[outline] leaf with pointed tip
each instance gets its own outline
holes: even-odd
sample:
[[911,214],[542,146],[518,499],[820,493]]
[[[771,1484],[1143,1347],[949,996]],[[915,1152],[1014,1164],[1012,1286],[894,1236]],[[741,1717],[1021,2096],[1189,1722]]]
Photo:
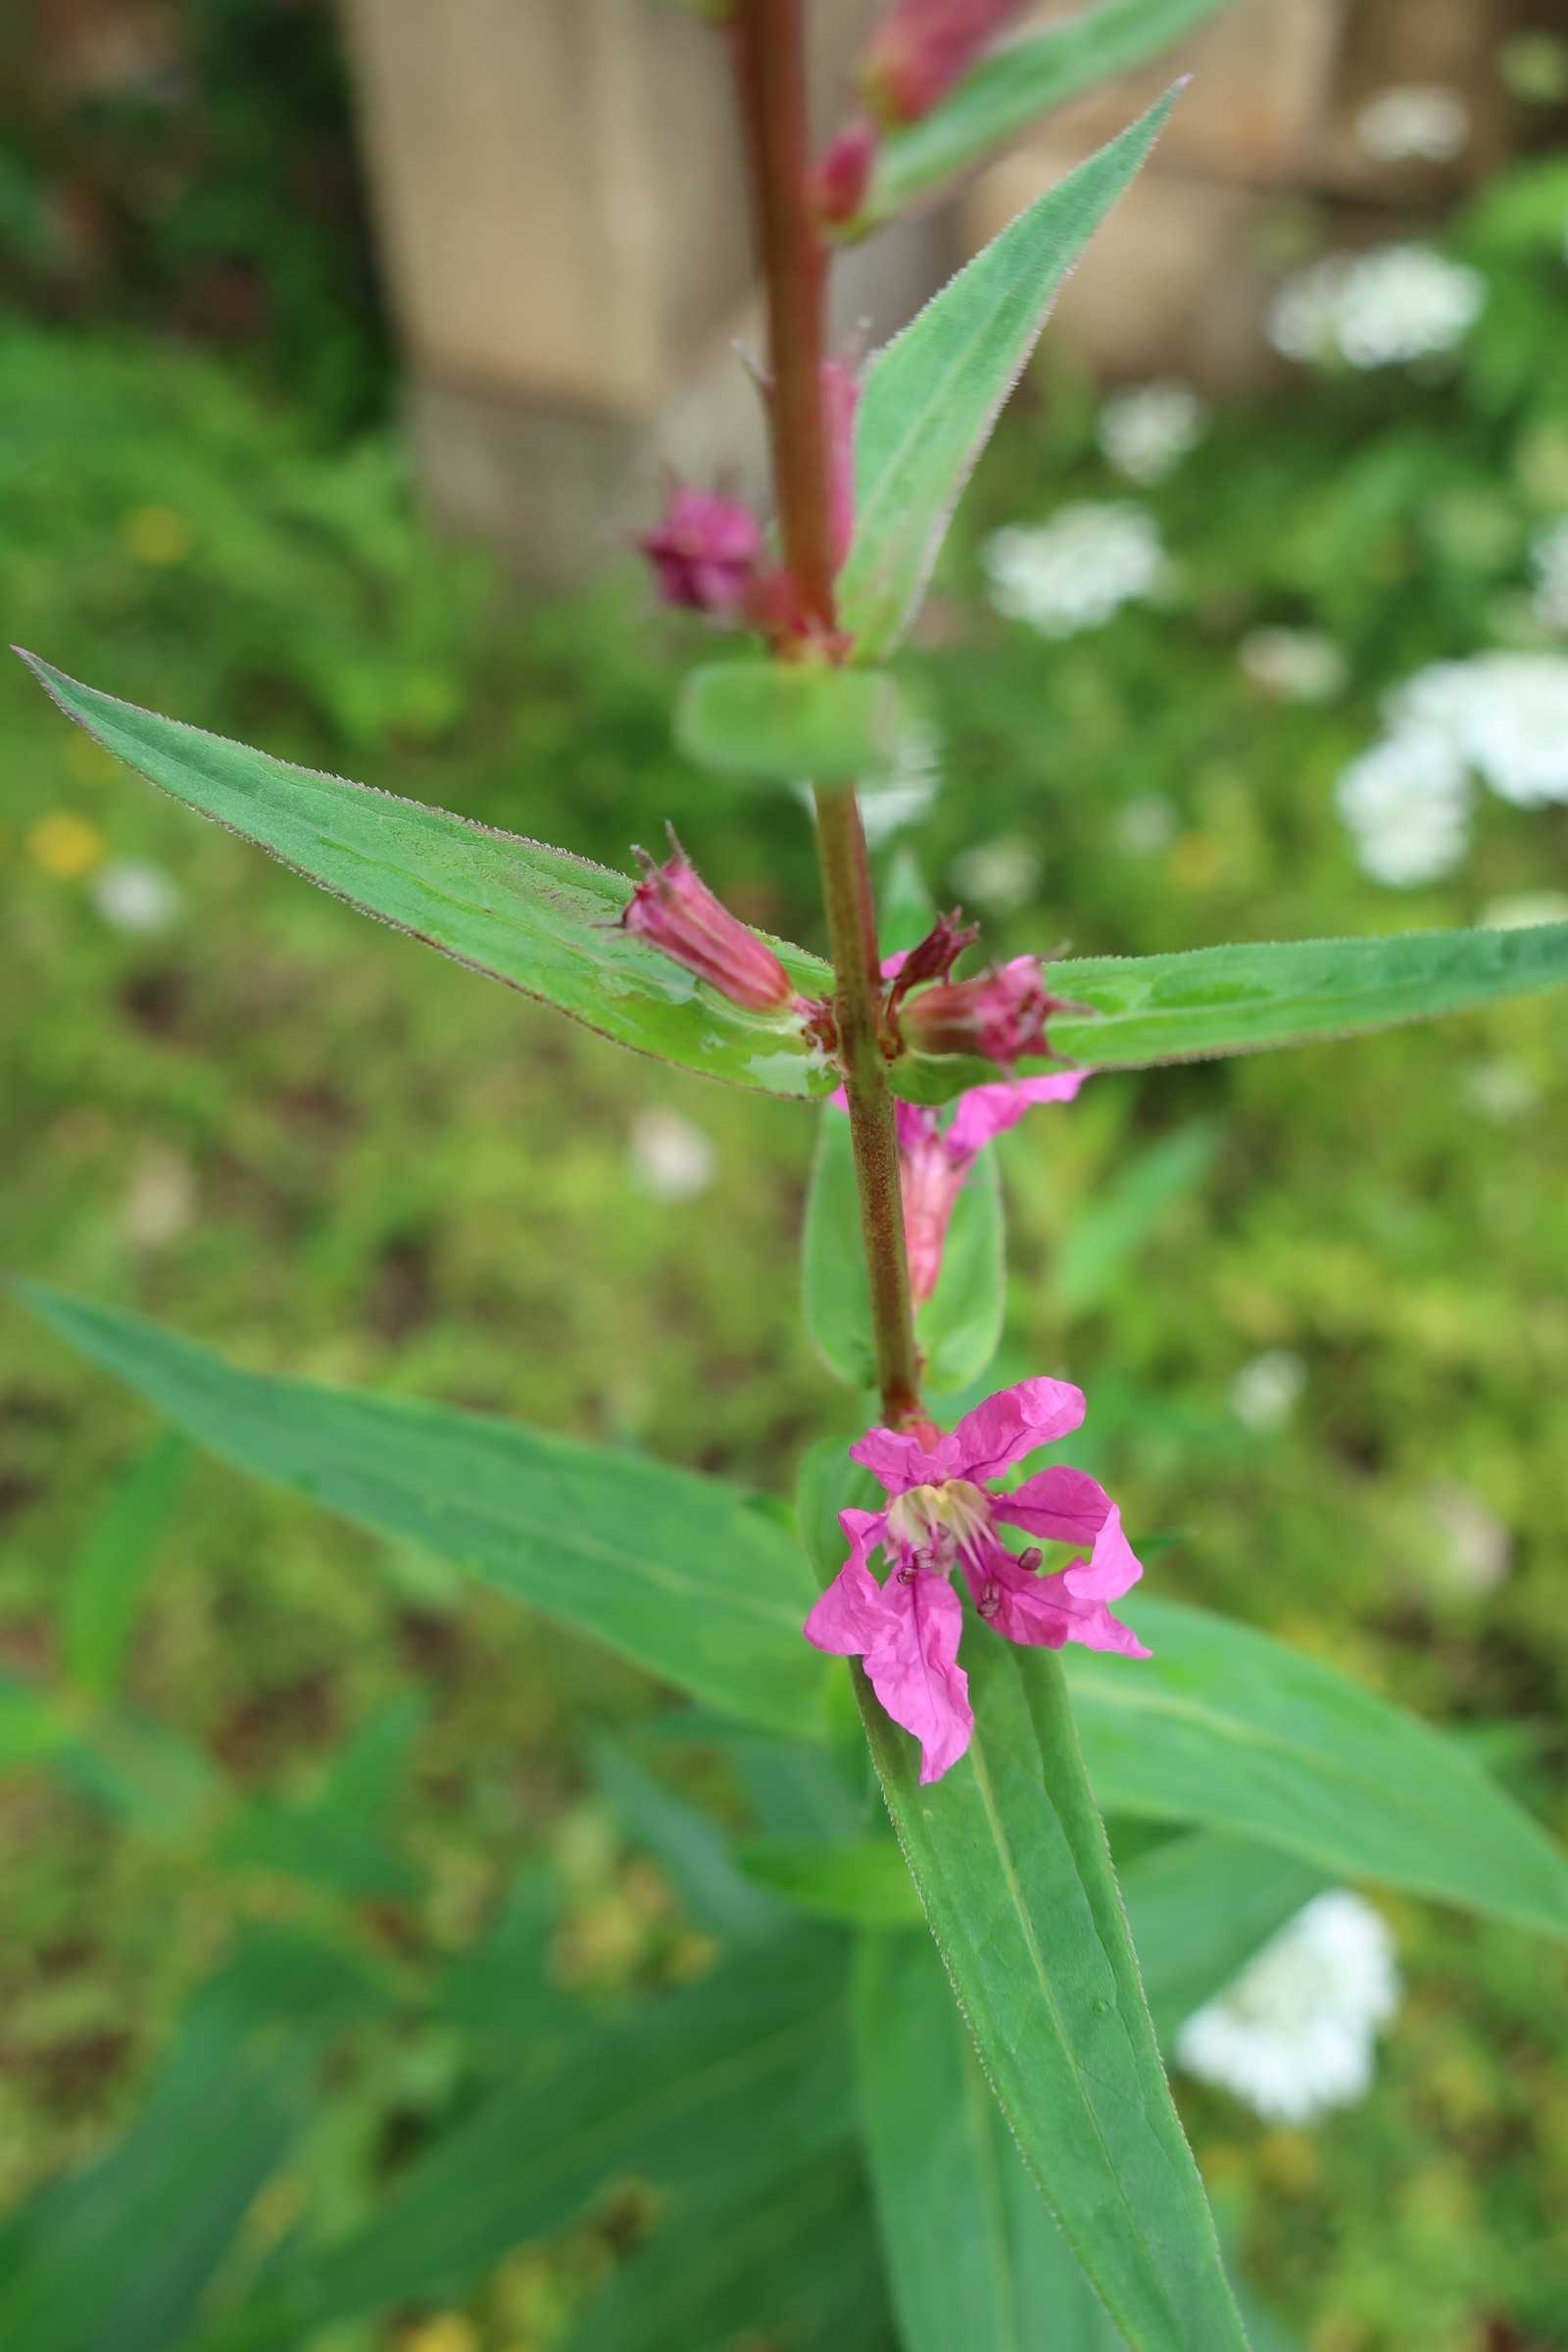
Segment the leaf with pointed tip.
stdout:
[[[1052,992],[1087,1008],[1085,1015],[1055,1014],[1049,1025],[1053,1052],[1069,1062],[1096,1069],[1133,1068],[1314,1043],[1459,1012],[1568,981],[1568,923],[1515,929],[1417,933],[1371,939],[1233,945],[1146,957],[1102,957],[1054,962],[1049,967]],[[891,1067],[891,1084],[906,1100],[940,1102],[996,1073],[966,1056],[910,1055]]]
[[605,1450],[480,1416],[247,1373],[220,1357],[143,1321],[26,1284],[22,1294],[65,1339],[135,1389],[202,1445],[236,1467],[291,1488],[362,1524],[452,1559],[558,1622],[598,1637],[618,1652],[700,1699],[768,1729],[809,1737],[820,1729],[822,1671],[799,1633],[813,1589],[797,1545],[769,1506],[736,1489],[645,1458]]
[[1033,37],[1006,44],[965,75],[941,104],[915,122],[889,131],[880,144],[862,208],[834,234],[848,240],[869,233],[920,198],[930,196],[1052,112],[1111,77],[1150,62],[1228,6],[1233,0],[1102,0]]
[[856,419],[856,515],[853,541],[837,584],[838,616],[860,663],[879,662],[901,641],[918,609],[955,506],[1036,342],[1065,276],[1106,213],[1143,164],[1175,100],[1173,92],[1017,218],[942,290],[867,367]]
[[[182,804],[257,845],[352,906],[626,1046],[728,1083],[788,1097],[830,1094],[837,1080],[792,1020],[749,1013],[700,983],[680,965],[617,925],[633,886],[628,878],[564,852],[381,791],[301,767],[100,693],[26,653],[22,656],[60,709],[108,751]],[[785,943],[771,942],[803,994],[818,998],[832,990],[827,965]]]

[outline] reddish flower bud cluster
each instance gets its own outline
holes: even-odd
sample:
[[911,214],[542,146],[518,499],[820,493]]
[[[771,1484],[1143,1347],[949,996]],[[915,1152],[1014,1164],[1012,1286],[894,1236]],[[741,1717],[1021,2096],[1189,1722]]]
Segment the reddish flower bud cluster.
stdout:
[[1024,955],[979,977],[961,981],[943,980],[906,999],[900,1010],[900,1027],[908,1044],[930,1054],[972,1054],[1010,1068],[1023,1055],[1043,1055],[1051,1052],[1045,1024],[1052,1014],[1078,1009],[1047,992],[1040,958]]
[[859,83],[873,114],[888,124],[899,125],[917,122],[936,107],[984,50],[1021,14],[1028,0],[900,0],[874,30],[861,59]]
[[653,567],[662,601],[673,607],[701,612],[719,618],[734,618],[745,607],[756,579],[763,549],[762,525],[751,510],[737,500],[693,487],[677,486],[670,492],[662,519],[637,542]]
[[830,230],[853,223],[862,211],[875,168],[881,131],[915,123],[935,109],[981,55],[1024,10],[1028,0],[898,0],[874,29],[861,57],[858,78],[866,111],[850,117],[823,154],[811,174],[809,195],[817,219]]
[[797,994],[782,964],[760,936],[733,916],[704,884],[671,834],[671,856],[660,866],[642,850],[635,852],[644,870],[620,918],[621,927],[646,940],[734,1003],[752,1011],[777,1013],[798,1005]]
[[860,211],[873,169],[878,142],[877,130],[864,115],[856,115],[840,129],[812,171],[809,185],[810,202],[817,219],[826,226],[837,226],[854,220]]

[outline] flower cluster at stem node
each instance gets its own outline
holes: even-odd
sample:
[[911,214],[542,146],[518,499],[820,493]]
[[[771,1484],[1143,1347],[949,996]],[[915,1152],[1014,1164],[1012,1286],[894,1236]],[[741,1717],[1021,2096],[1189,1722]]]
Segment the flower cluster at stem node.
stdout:
[[[877,1427],[849,1448],[851,1459],[873,1472],[890,1499],[880,1512],[848,1507],[838,1515],[850,1557],[805,1621],[806,1639],[829,1654],[860,1656],[882,1709],[921,1743],[921,1784],[938,1780],[965,1754],[974,1729],[966,1675],[956,1661],[964,1615],[952,1579],[960,1568],[976,1612],[993,1631],[1013,1643],[1057,1649],[1070,1642],[1136,1659],[1151,1654],[1107,1607],[1143,1575],[1110,1496],[1088,1474],[1059,1464],[1041,1471],[1010,1493],[995,1494],[988,1485],[1032,1452],[1078,1428],[1085,1412],[1083,1394],[1070,1384],[1039,1377],[997,1394],[966,1415],[950,1435],[927,1423],[905,1433]],[[1039,1544],[1014,1552],[1001,1541],[1004,1527],[1075,1548],[1064,1569],[1046,1576]],[[880,1584],[867,1562],[879,1550],[888,1567]]]

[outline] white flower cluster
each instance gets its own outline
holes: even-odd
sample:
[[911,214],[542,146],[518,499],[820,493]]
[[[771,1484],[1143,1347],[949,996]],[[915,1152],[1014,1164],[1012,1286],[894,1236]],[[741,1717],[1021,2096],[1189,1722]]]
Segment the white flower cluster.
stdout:
[[1362,149],[1376,162],[1391,165],[1413,161],[1441,164],[1454,161],[1469,143],[1472,112],[1462,92],[1441,85],[1398,85],[1382,90],[1362,107],[1356,119],[1356,133]]
[[1147,596],[1160,585],[1167,564],[1156,522],[1141,506],[1125,501],[1068,503],[1044,526],[1007,526],[991,535],[981,552],[993,605],[1005,617],[1019,620],[1055,639],[1106,623],[1125,604]]
[[1157,482],[1172,472],[1200,441],[1207,419],[1207,410],[1196,391],[1179,381],[1164,379],[1131,387],[1108,397],[1100,410],[1097,431],[1101,448],[1110,466],[1126,479],[1144,486]]
[[1387,735],[1342,773],[1337,789],[1338,808],[1354,840],[1358,861],[1372,878],[1400,888],[1434,880],[1459,863],[1467,844],[1471,773],[1500,797],[1525,808],[1568,801],[1568,657],[1547,653],[1495,653],[1435,665],[1404,683],[1386,703]]
[[1196,2077],[1235,2094],[1268,2121],[1297,2125],[1364,2096],[1372,2082],[1376,2033],[1396,2012],[1399,1990],[1392,1936],[1379,1914],[1352,1892],[1339,1890],[1317,1896],[1266,1945],[1225,1991],[1186,2021],[1176,2041],[1177,2062]]
[[1541,530],[1534,539],[1531,552],[1535,580],[1533,603],[1536,617],[1545,628],[1568,634],[1568,519],[1561,519]]
[[104,866],[92,880],[89,895],[98,913],[112,927],[134,934],[155,934],[170,928],[178,917],[181,900],[175,884],[160,868],[134,861],[118,861]]
[[1339,359],[1360,370],[1406,364],[1449,353],[1461,342],[1485,307],[1487,288],[1481,273],[1417,242],[1380,246],[1360,255],[1329,257],[1291,277],[1277,290],[1267,322],[1270,340],[1285,357],[1305,363]]
[[701,1128],[678,1112],[665,1106],[651,1106],[638,1112],[632,1121],[629,1139],[629,1156],[632,1174],[639,1188],[657,1200],[673,1202],[698,1197],[711,1185],[717,1157],[711,1140]]
[[1232,1412],[1245,1426],[1260,1434],[1282,1430],[1291,1419],[1306,1386],[1307,1370],[1302,1358],[1291,1349],[1270,1348],[1245,1364],[1233,1379],[1229,1394]]
[[969,846],[955,857],[951,869],[952,882],[964,902],[974,904],[998,917],[1015,912],[1034,898],[1042,876],[1042,860],[1034,845],[1021,835],[1004,835]]
[[1348,681],[1349,666],[1345,655],[1332,638],[1314,630],[1264,626],[1249,633],[1242,641],[1237,654],[1244,674],[1263,691],[1285,701],[1311,703],[1330,701],[1343,692]]
[[1394,734],[1361,755],[1342,774],[1337,789],[1337,808],[1354,842],[1358,863],[1371,878],[1392,887],[1414,887],[1440,878],[1461,863],[1468,842],[1469,792],[1464,768],[1443,740],[1414,732]]

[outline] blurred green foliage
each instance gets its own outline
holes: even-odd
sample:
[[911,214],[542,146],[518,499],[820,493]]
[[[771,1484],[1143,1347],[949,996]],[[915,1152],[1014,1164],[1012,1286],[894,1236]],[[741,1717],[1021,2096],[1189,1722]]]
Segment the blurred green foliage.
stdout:
[[222,346],[253,375],[289,394],[317,434],[332,440],[384,415],[391,389],[390,348],[375,284],[338,21],[329,0],[175,0],[164,7],[60,8],[45,0],[20,0],[0,18],[0,296],[46,316],[118,319]]
[[[0,891],[18,989],[7,1006],[6,1255],[62,1286],[140,1308],[250,1361],[508,1412],[788,1489],[805,1438],[849,1411],[800,1335],[793,1277],[812,1118],[628,1058],[364,923],[128,779],[58,720],[18,666],[0,672]],[[1090,1085],[1070,1111],[1038,1113],[1004,1147],[1014,1268],[1006,1362],[1082,1381],[1093,1451],[1149,1531],[1155,1584],[1260,1622],[1473,1737],[1511,1785],[1561,1830],[1568,1650],[1558,1594],[1568,1498],[1568,1061],[1560,1005],[1548,996],[1409,1035]],[[965,850],[1022,842],[1035,861],[994,938],[1102,952],[1472,922],[1497,898],[1565,884],[1568,814],[1485,805],[1469,862],[1440,885],[1396,894],[1362,877],[1331,802],[1337,772],[1376,732],[1380,696],[1424,662],[1541,637],[1527,602],[1531,533],[1568,508],[1568,170],[1551,164],[1494,188],[1455,241],[1489,275],[1488,312],[1451,370],[1323,381],[1214,422],[1198,452],[1149,498],[1177,565],[1164,605],[1055,645],[992,616],[978,596],[980,535],[1076,497],[1110,495],[1087,389],[1059,373],[984,466],[907,679],[943,740],[944,788],[920,840],[930,882],[950,896]],[[530,1863],[559,1887],[556,1976],[596,1996],[681,1981],[704,1963],[693,1916],[596,1789],[587,1743],[649,1710],[641,1679],[453,1578],[195,1460],[157,1543],[122,1676],[124,1706],[252,1800],[223,1870],[194,1864],[195,1828],[153,1838],[80,1773],[23,1768],[0,1786],[0,1864],[14,1896],[0,1958],[0,2190],[20,2194],[133,2117],[179,2010],[236,1936],[330,1926],[373,1972],[467,1968],[468,2025],[360,2026],[323,2109],[251,2217],[258,2260],[307,2205],[318,2230],[349,2229],[435,2126],[464,2113],[495,2011],[483,1934]],[[616,862],[671,814],[710,880],[755,918],[815,946],[807,828],[796,807],[688,774],[667,739],[672,688],[695,644],[621,571],[576,601],[522,610],[481,565],[419,533],[392,448],[373,438],[330,459],[213,363],[136,342],[13,329],[0,340],[0,500],[9,635],[135,701]],[[1179,2086],[1195,2143],[1256,2276],[1319,2352],[1446,2352],[1568,2342],[1556,2224],[1568,2195],[1568,1993],[1526,1936],[1392,1903],[1409,1987],[1369,2102],[1307,2132],[1265,2128],[1220,2098]],[[8,1312],[0,1329],[0,1662],[16,1684],[59,1688],[73,1643],[60,1582],[149,1431],[138,1409]],[[504,2263],[431,2352],[549,2345],[628,2227],[611,2211],[552,2249]],[[1278,701],[1238,665],[1246,633],[1274,624],[1327,631],[1349,665],[1346,691],[1322,704]],[[633,1121],[673,1110],[712,1145],[712,1189],[671,1200],[638,1180]],[[152,864],[179,894],[169,927],[138,936],[99,911],[112,872]],[[376,1814],[359,1886],[335,1884],[345,1803]],[[1260,1413],[1242,1374],[1284,1351],[1301,1395]],[[692,1762],[742,1825],[766,1827],[712,1763]],[[116,1759],[135,1791],[161,1765],[145,1746]],[[332,2352],[421,2335],[340,2334]]]

